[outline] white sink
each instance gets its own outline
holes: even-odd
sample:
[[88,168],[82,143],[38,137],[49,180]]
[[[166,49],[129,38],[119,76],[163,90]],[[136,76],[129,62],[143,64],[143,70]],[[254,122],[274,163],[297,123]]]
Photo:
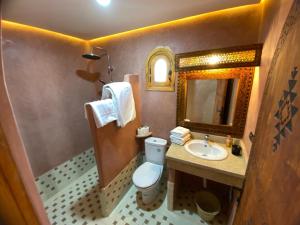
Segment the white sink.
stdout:
[[228,153],[226,149],[219,145],[215,143],[207,143],[206,141],[202,140],[193,140],[189,142],[184,146],[186,150],[187,151],[193,155],[200,158],[208,160],[221,160],[225,159],[228,155]]

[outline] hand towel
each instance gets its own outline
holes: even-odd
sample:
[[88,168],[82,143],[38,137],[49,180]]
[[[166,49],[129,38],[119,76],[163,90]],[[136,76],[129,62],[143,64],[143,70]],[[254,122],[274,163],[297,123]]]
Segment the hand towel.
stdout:
[[101,100],[88,103],[85,104],[85,115],[87,119],[87,117],[86,106],[89,105],[92,107],[93,113],[94,118],[97,129],[98,128],[102,127],[109,123],[118,119],[118,116],[115,109],[112,99],[104,99],[106,100]]
[[180,138],[176,136],[172,135],[170,135],[170,139],[176,140],[182,142],[180,141],[185,142],[191,139],[191,134],[188,134],[184,136],[185,137]]
[[103,88],[102,95],[102,99],[109,99],[111,98],[116,110],[117,114],[118,114],[117,125],[121,127],[125,127],[127,123],[134,120],[136,116],[135,104],[133,96],[132,88],[129,82],[114,82],[104,85]]
[[170,138],[171,142],[175,144],[182,145],[183,145],[191,139],[191,136],[189,139],[185,141],[184,140],[176,139],[178,138],[174,139],[176,138]]
[[186,128],[179,126],[170,131],[171,135],[175,136],[179,138],[181,138],[190,133],[190,130]]

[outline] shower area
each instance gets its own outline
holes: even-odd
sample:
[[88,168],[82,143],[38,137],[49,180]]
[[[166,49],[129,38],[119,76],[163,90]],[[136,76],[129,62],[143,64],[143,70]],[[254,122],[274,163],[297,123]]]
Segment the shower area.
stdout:
[[[140,126],[139,93],[138,75],[126,75],[124,79],[132,84],[137,111],[137,119],[123,129],[118,130],[114,122],[100,129],[96,129],[89,110],[85,116],[84,104],[100,99],[99,91],[104,84],[114,81],[123,81],[124,77],[120,76],[113,77],[113,69],[108,51],[100,47],[91,47],[84,40],[12,23],[3,21],[2,25],[3,63],[6,83],[10,99],[25,147],[28,160],[35,178],[36,186],[51,224],[94,224],[96,220],[103,218],[107,224],[113,224],[112,217],[107,217],[117,205],[131,186],[131,175],[140,162],[140,146],[137,142],[135,136],[136,128]],[[91,48],[93,53],[86,54]],[[107,156],[106,148],[111,151]],[[129,149],[124,155],[124,148]]]

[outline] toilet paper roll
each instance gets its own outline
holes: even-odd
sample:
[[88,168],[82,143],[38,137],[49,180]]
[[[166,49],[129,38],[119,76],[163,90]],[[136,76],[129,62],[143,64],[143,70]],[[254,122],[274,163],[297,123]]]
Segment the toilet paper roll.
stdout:
[[148,126],[144,126],[143,128],[142,126],[142,131],[143,135],[145,135],[149,133],[149,131],[150,131]]
[[151,129],[147,126],[144,126],[139,128],[138,127],[137,132],[139,136],[143,136],[149,134],[150,130]]
[[142,132],[142,127],[141,127],[137,129],[137,134],[140,136],[144,134],[142,134],[143,130]]

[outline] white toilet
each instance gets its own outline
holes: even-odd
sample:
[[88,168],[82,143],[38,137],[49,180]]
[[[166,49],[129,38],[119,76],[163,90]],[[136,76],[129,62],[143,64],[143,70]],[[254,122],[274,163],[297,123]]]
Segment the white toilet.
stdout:
[[163,139],[154,137],[150,137],[145,140],[145,149],[146,161],[136,169],[134,173],[132,178],[134,184],[137,188],[142,194],[142,201],[146,204],[150,203],[154,201],[159,191],[159,182],[163,171],[163,167],[165,156],[167,141]]

